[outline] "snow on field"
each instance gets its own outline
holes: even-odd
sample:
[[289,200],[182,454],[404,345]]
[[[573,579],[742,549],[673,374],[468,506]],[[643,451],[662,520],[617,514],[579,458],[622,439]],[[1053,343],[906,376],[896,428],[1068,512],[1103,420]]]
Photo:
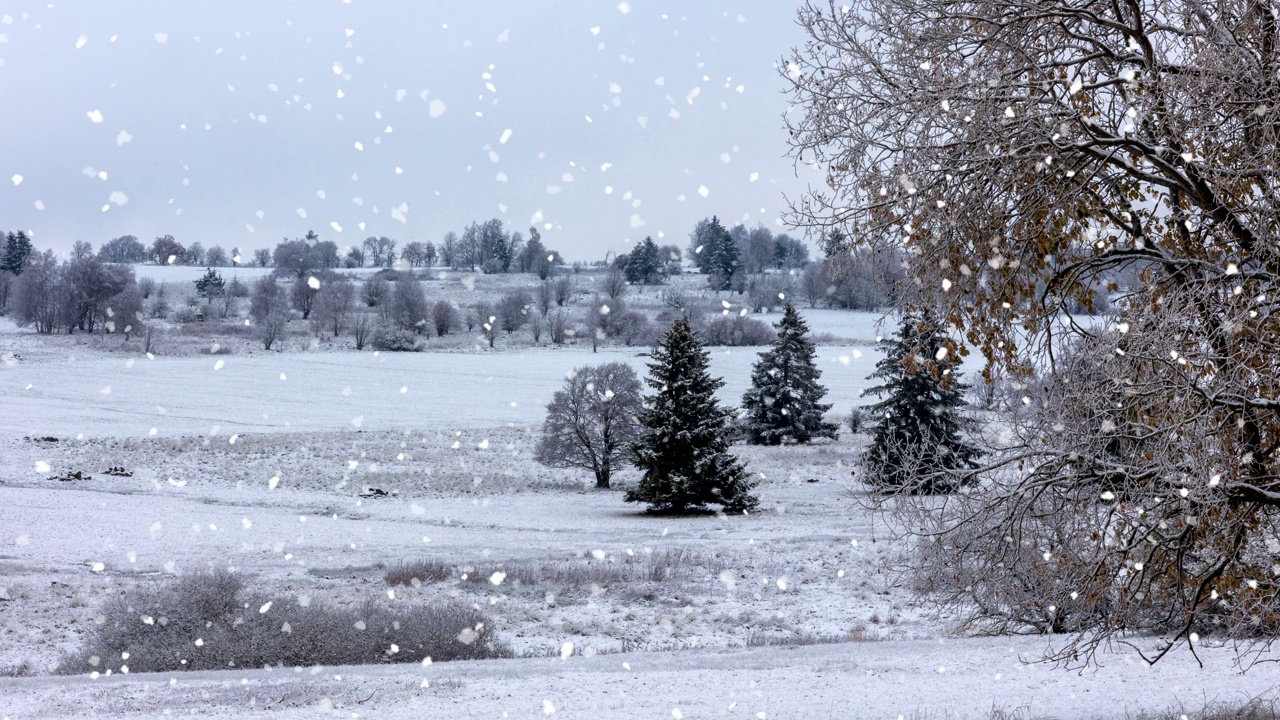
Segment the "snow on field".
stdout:
[[[150,278],[157,282],[172,283],[192,283],[205,275],[207,271],[206,266],[195,266],[139,264],[131,266],[137,279]],[[239,277],[242,282],[248,283],[272,273],[274,269],[248,266],[238,266],[234,267],[221,267],[214,269],[229,283],[233,277]]]
[[[545,406],[570,370],[583,365],[622,360],[645,372],[642,349],[607,349],[595,354],[580,350],[531,349],[521,352],[475,353],[302,353],[176,358],[71,357],[60,363],[0,363],[0,404],[8,410],[0,416],[0,432],[22,435],[146,436],[152,428],[165,435],[210,434],[216,426],[222,434],[291,430],[462,428],[541,423]],[[872,347],[820,347],[818,360],[834,411],[842,414],[868,401],[859,397],[880,354]],[[749,385],[751,368],[761,348],[712,348],[712,371],[727,380],[720,397],[735,406]]]
[[1230,651],[1205,649],[1203,670],[1188,655],[1173,656],[1152,669],[1131,655],[1106,655],[1103,669],[1081,674],[1018,661],[1041,650],[1043,638],[992,638],[988,639],[846,644],[704,653],[672,652],[544,659],[501,660],[416,666],[350,667],[297,670],[263,670],[112,676],[96,680],[56,678],[0,679],[0,698],[12,718],[172,717],[193,714],[210,718],[276,717],[473,718],[743,718],[821,720],[916,718],[987,718],[995,709],[1024,712],[1028,716],[1078,719],[1135,717],[1141,710],[1203,707],[1206,701],[1243,701],[1257,696],[1274,697],[1280,666],[1260,666],[1241,676],[1231,664]]

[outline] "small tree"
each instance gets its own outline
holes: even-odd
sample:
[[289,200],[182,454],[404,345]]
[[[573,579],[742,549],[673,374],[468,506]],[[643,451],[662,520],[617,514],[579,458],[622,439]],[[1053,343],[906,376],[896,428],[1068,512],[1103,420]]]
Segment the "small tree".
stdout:
[[255,281],[251,296],[249,314],[255,324],[260,324],[264,322],[266,317],[279,307],[283,306],[286,301],[283,291],[274,276],[268,275]]
[[264,349],[270,351],[275,343],[284,337],[289,316],[289,311],[281,303],[274,307],[270,311],[257,326],[257,334],[263,345]]
[[458,310],[450,301],[442,299],[435,302],[431,308],[431,321],[439,338],[448,334],[460,325],[460,320]]
[[748,440],[754,444],[776,445],[783,442],[806,443],[817,437],[836,438],[837,425],[823,421],[823,415],[832,405],[819,403],[827,390],[818,383],[821,374],[814,364],[815,347],[809,338],[807,324],[789,301],[785,307],[784,316],[777,326],[777,336],[770,351],[761,353],[752,373],[752,387],[744,396],[742,405],[747,412]]
[[964,394],[969,386],[960,381],[954,342],[945,337],[932,315],[924,313],[905,316],[896,338],[886,341],[886,356],[878,362],[871,377],[881,379],[883,384],[866,389],[861,395],[889,396],[868,408],[877,421],[872,430],[872,443],[863,457],[864,480],[873,487],[916,494],[946,494],[972,482],[965,472],[977,467],[980,450],[960,437],[966,422],[955,410],[965,405]]
[[725,427],[732,413],[721,408],[714,394],[724,381],[710,376],[708,369],[710,357],[686,321],[680,317],[654,350],[646,382],[656,393],[647,399],[638,419],[644,431],[633,447],[635,465],[645,472],[639,485],[625,496],[628,502],[648,502],[651,511],[680,513],[704,508],[708,503],[719,503],[727,511],[748,511],[758,504],[746,468],[730,451]]
[[570,373],[562,390],[556,392],[551,403],[547,407],[548,413],[535,454],[539,462],[552,467],[588,469],[595,475],[597,488],[609,489],[612,472],[628,460],[630,444],[637,438],[640,429],[635,418],[641,407],[641,388],[638,376],[632,368],[624,363],[616,362],[597,366],[579,368]]
[[271,251],[265,248],[259,248],[254,251],[253,256],[255,264],[260,267],[265,268],[270,266],[271,262]]
[[219,273],[211,268],[207,268],[206,274],[195,282],[197,294],[206,301],[206,304],[212,303],[216,299],[224,296],[226,292],[226,283]]

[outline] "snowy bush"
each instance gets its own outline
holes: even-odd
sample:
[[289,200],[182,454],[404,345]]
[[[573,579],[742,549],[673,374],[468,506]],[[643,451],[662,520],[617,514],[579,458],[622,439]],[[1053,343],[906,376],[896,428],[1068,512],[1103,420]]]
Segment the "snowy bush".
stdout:
[[721,315],[711,319],[698,331],[699,339],[707,346],[757,346],[770,345],[776,334],[767,324],[755,319],[738,315],[727,316]]
[[158,587],[140,587],[109,599],[99,613],[106,621],[91,627],[79,651],[64,657],[58,669],[63,674],[98,672],[151,672],[262,667],[402,663],[489,658],[509,656],[509,651],[494,638],[490,624],[482,614],[462,605],[388,605],[370,602],[351,608],[336,608],[303,596],[284,597],[245,592],[242,578],[224,570],[186,576]]
[[390,352],[416,352],[422,349],[421,341],[414,331],[393,326],[383,325],[375,331],[370,341],[370,345],[376,350]]

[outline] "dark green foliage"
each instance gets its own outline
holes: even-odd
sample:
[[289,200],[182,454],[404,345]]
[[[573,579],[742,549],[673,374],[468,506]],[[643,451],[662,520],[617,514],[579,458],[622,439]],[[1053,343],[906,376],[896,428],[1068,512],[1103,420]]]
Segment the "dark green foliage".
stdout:
[[717,291],[729,289],[734,276],[738,272],[739,256],[738,246],[731,234],[719,223],[718,218],[713,217],[708,233],[708,243],[702,251],[708,255],[707,262],[711,286]]
[[871,377],[880,379],[883,384],[865,390],[862,395],[889,396],[868,408],[875,424],[871,429],[872,443],[863,457],[864,481],[876,488],[920,494],[946,494],[973,483],[975,479],[966,472],[976,467],[980,451],[960,436],[968,421],[956,411],[965,405],[964,394],[969,386],[960,381],[954,343],[945,337],[936,320],[928,313],[905,316],[896,338],[885,341],[886,356],[879,361]]
[[679,318],[652,353],[647,384],[655,391],[637,417],[642,428],[641,436],[632,448],[636,465],[644,473],[637,487],[626,495],[627,502],[648,502],[651,511],[679,513],[704,509],[708,503],[719,503],[727,511],[747,511],[756,507],[758,500],[750,492],[753,486],[745,466],[730,452],[726,431],[731,412],[721,408],[714,394],[724,381],[708,374],[709,355],[684,318]]
[[647,237],[632,252],[625,256],[626,260],[622,267],[628,282],[646,285],[660,284],[665,276],[665,263],[660,249],[651,237]]
[[225,282],[219,273],[211,268],[207,268],[206,274],[201,278],[195,281],[196,290],[198,295],[207,301],[211,301],[216,298],[224,296],[226,287]]
[[369,602],[346,610],[292,597],[274,597],[245,592],[241,578],[224,570],[187,576],[158,587],[136,589],[110,598],[100,612],[106,621],[90,629],[79,652],[65,658],[58,669],[61,674],[119,671],[124,664],[130,673],[264,667],[403,663],[473,659],[509,656],[510,652],[496,641],[484,615],[460,604],[431,606]]
[[808,337],[808,326],[792,304],[788,302],[771,349],[762,353],[752,372],[752,387],[744,396],[742,406],[747,412],[747,440],[753,444],[776,445],[786,442],[806,443],[815,438],[836,438],[837,426],[823,420],[823,415],[832,405],[819,403],[827,390],[817,382],[821,374],[814,364],[815,347]]
[[24,231],[17,231],[8,233],[2,258],[0,258],[0,270],[8,272],[14,275],[21,275],[33,251],[33,246],[30,239]]

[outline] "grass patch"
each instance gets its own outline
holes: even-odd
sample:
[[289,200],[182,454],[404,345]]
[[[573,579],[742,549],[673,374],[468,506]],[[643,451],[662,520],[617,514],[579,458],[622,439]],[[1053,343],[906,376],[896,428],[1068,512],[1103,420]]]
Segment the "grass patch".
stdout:
[[140,587],[107,600],[100,614],[106,619],[89,632],[80,650],[62,659],[57,672],[64,674],[96,672],[151,672],[255,667],[406,663],[431,658],[434,662],[511,656],[509,650],[497,641],[484,615],[464,605],[392,605],[370,602],[355,608],[335,608],[299,597],[275,597],[245,592],[241,577],[223,570],[186,576],[158,587]]
[[674,548],[599,559],[592,557],[573,560],[508,562],[490,565],[471,565],[453,566],[436,559],[423,559],[402,562],[388,570],[384,576],[389,585],[418,585],[457,578],[467,583],[488,584],[499,579],[497,584],[509,587],[536,586],[571,588],[710,579],[727,567],[727,563],[721,559],[684,548]]
[[1172,709],[1158,713],[1141,713],[1136,717],[1140,720],[1280,720],[1280,708],[1274,700],[1255,699],[1242,703],[1212,703],[1197,711],[1190,711],[1182,709]]
[[442,561],[433,559],[421,559],[410,561],[403,561],[389,568],[383,577],[389,586],[401,586],[410,585],[416,587],[425,583],[445,581],[456,575],[452,567]]

